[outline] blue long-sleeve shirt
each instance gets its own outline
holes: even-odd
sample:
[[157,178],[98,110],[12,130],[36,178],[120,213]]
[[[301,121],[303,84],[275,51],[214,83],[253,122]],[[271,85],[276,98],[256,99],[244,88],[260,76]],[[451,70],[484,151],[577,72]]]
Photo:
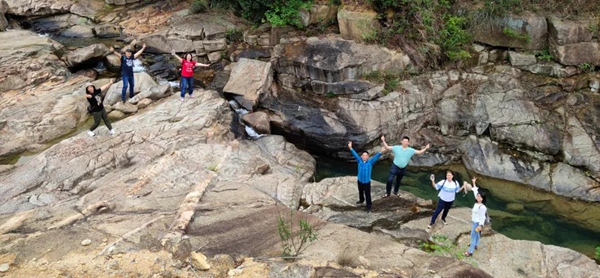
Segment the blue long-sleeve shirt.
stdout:
[[355,159],[357,160],[358,164],[358,181],[362,183],[367,183],[371,182],[372,169],[373,165],[377,162],[379,157],[381,156],[381,152],[379,152],[365,162],[363,162],[361,158],[356,152],[354,149],[350,149],[351,152]]

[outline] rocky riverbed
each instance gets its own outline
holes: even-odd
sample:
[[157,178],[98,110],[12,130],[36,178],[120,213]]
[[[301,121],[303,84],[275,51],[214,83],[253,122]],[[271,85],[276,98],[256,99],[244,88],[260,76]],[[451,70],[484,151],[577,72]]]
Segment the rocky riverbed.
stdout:
[[[479,55],[478,67],[426,73],[402,79],[393,91],[366,77],[370,72],[407,72],[414,64],[404,52],[352,41],[352,18],[338,12],[342,34],[307,38],[297,31],[265,26],[251,30],[243,20],[213,12],[203,15],[188,15],[183,5],[164,1],[135,3],[123,8],[124,1],[79,0],[43,1],[0,1],[0,42],[0,199],[0,271],[9,277],[105,276],[190,277],[205,276],[272,277],[599,277],[600,268],[592,259],[569,249],[528,241],[516,241],[491,231],[485,233],[480,251],[468,261],[454,255],[467,243],[469,210],[455,209],[449,225],[426,231],[423,226],[434,204],[406,192],[391,200],[374,199],[377,210],[368,215],[354,206],[356,185],[353,177],[334,178],[311,183],[316,164],[310,153],[348,159],[345,143],[350,139],[361,149],[374,149],[383,133],[394,143],[403,135],[412,136],[414,145],[433,144],[431,152],[414,160],[412,166],[429,167],[461,162],[470,174],[488,178],[493,195],[503,196],[502,181],[534,188],[560,198],[553,204],[577,224],[600,231],[600,204],[597,127],[598,77],[595,73],[584,74],[572,65],[579,52],[570,51],[570,44],[587,43],[568,35],[579,25],[552,20],[547,35],[535,36],[536,41],[549,37],[563,38],[556,47],[558,63],[540,63],[526,53],[509,52],[477,44],[472,47]],[[93,69],[101,62],[108,71],[118,71],[119,65],[104,43],[68,47],[40,33],[51,33],[52,37],[111,39],[111,44],[134,49],[148,43],[147,73],[136,73],[136,97],[123,104],[118,101],[122,84],[118,82],[110,88],[105,103],[117,133],[114,137],[101,125],[95,138],[78,132],[89,118],[83,94],[85,84],[107,84]],[[164,56],[172,50],[195,53],[199,61],[211,64],[209,73],[201,76],[212,83],[206,89],[196,88],[197,97],[181,103],[169,84],[159,84],[157,78],[170,79],[177,65]],[[290,215],[307,221],[318,231],[317,240],[294,262],[281,258],[282,248],[277,230],[279,217]],[[318,4],[304,15],[306,25],[335,17],[334,9]],[[442,255],[422,251],[422,242],[435,243],[441,233],[456,250]],[[240,125],[250,126],[267,135],[252,141],[239,135]],[[232,99],[251,112],[239,120],[227,102]],[[225,37],[239,29],[243,42],[235,44]],[[22,153],[31,155],[28,161],[12,166]],[[374,181],[373,196],[380,196],[383,185]]]

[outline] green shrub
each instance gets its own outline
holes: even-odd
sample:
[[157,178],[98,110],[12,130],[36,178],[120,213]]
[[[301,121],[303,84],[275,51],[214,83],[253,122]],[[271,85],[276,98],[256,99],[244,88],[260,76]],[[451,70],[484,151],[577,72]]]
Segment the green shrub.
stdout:
[[595,70],[595,66],[591,64],[586,62],[579,65],[578,66],[579,69],[585,72],[594,72]]
[[266,21],[270,23],[274,26],[281,26],[290,25],[298,27],[302,27],[299,13],[299,9],[302,8],[309,9],[312,4],[311,0],[307,1],[301,0],[275,0],[270,6],[267,12],[265,13]]
[[289,218],[282,216],[278,210],[277,229],[282,244],[283,252],[283,256],[294,258],[298,256],[312,243],[317,239],[317,230],[305,219],[298,219],[295,210],[290,210],[290,214]]
[[550,53],[548,49],[543,49],[545,50],[538,51],[534,51],[534,54],[538,60],[545,61],[552,61],[554,58],[552,54]]
[[595,256],[596,260],[600,260],[600,246],[596,248]]
[[466,29],[467,23],[467,19],[463,17],[451,15],[447,15],[445,18],[444,28],[441,32],[441,42],[442,50],[447,57],[453,61],[464,60],[471,57],[470,53],[463,48],[471,43],[471,37],[469,33]]
[[506,27],[502,30],[502,31],[504,35],[505,35],[510,38],[527,42],[527,43],[531,42],[531,37],[527,34],[522,34],[510,28]]
[[460,260],[465,260],[466,262],[476,266],[476,263],[470,258],[464,256],[464,252],[466,252],[466,248],[460,248],[455,244],[450,241],[447,236],[438,234],[434,234],[431,236],[432,240],[431,242],[422,242],[419,244],[419,248],[424,251],[430,253],[440,256],[454,258]]
[[225,33],[225,37],[228,42],[229,43],[243,42],[243,34],[240,30],[234,29],[227,29]]
[[206,1],[204,0],[194,0],[191,4],[189,8],[189,13],[193,14],[202,13],[208,11],[208,5]]

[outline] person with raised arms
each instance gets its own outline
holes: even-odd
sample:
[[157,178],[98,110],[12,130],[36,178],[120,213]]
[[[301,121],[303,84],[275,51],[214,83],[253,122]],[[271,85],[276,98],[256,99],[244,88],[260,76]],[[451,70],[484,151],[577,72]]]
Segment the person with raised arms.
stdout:
[[384,148],[393,152],[394,156],[392,165],[390,169],[390,173],[387,180],[386,187],[386,193],[383,198],[389,197],[391,192],[392,184],[395,177],[396,181],[394,188],[394,195],[398,196],[398,192],[401,181],[403,177],[406,173],[406,167],[414,154],[420,155],[424,153],[430,146],[428,143],[424,148],[420,150],[416,150],[409,146],[410,141],[409,137],[405,136],[402,138],[400,146],[396,145],[391,147],[387,144],[385,140],[385,136],[381,136],[381,138]]
[[455,199],[457,193],[465,189],[456,181],[454,179],[454,173],[450,170],[446,170],[446,179],[442,180],[435,184],[435,177],[433,174],[430,176],[431,184],[433,188],[439,191],[438,197],[439,197],[437,206],[431,219],[430,223],[427,227],[429,230],[435,223],[435,221],[441,212],[443,211],[441,219],[445,226],[447,224],[446,219],[448,213],[452,206]]
[[138,58],[142,54],[146,47],[146,44],[144,43],[142,48],[134,54],[131,49],[126,49],[125,55],[121,55],[119,52],[115,51],[113,47],[110,47],[110,51],[118,57],[121,61],[121,72],[123,84],[122,91],[122,102],[126,102],[126,92],[128,87],[130,88],[130,92],[129,97],[132,98],[134,97],[134,74],[133,70],[134,64],[134,60]]
[[348,147],[356,161],[358,162],[358,171],[357,178],[359,197],[359,201],[355,204],[361,204],[366,201],[365,211],[370,214],[372,208],[371,193],[371,185],[372,167],[377,161],[381,155],[385,148],[382,147],[381,151],[374,155],[373,157],[369,158],[369,153],[366,151],[361,152],[360,157],[358,154],[353,148],[352,141],[348,141]]
[[180,100],[183,102],[185,99],[185,94],[187,89],[189,91],[189,95],[192,99],[194,97],[193,93],[193,89],[194,85],[193,84],[194,68],[198,66],[207,67],[211,66],[208,64],[198,63],[192,60],[192,54],[190,53],[185,54],[185,59],[183,59],[176,54],[175,50],[172,50],[171,53],[181,64],[181,89]]

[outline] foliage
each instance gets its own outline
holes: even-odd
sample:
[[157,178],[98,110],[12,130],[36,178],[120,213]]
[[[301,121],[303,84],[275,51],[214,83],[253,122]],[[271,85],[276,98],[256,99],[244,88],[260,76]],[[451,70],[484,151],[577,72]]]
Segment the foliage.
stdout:
[[527,42],[528,44],[531,40],[531,37],[527,34],[522,34],[510,28],[507,27],[502,30],[503,34],[510,38]]
[[462,260],[466,259],[466,262],[476,266],[476,263],[470,258],[464,256],[465,251],[466,253],[466,248],[460,248],[455,244],[453,244],[445,235],[433,234],[431,242],[422,242],[418,245],[420,249],[426,252],[445,257],[449,257],[457,259]]
[[522,0],[485,0],[483,9],[482,9],[485,14],[491,15],[500,16],[504,15],[508,13],[519,13],[523,11],[523,5]]
[[467,59],[471,57],[470,53],[464,49],[466,45],[470,44],[471,40],[471,36],[466,29],[467,22],[466,18],[452,15],[447,15],[446,18],[445,27],[441,33],[441,42],[444,53],[450,60],[455,61]]
[[384,88],[382,91],[385,96],[390,92],[396,90],[400,83],[401,78],[404,76],[403,73],[396,71],[380,71],[376,70],[362,75],[362,79],[364,79],[377,84],[384,84]]
[[277,229],[282,245],[284,256],[294,258],[299,256],[312,243],[317,239],[317,229],[309,223],[306,219],[298,219],[298,218],[294,210],[290,210],[289,218],[282,216],[278,210]]
[[329,98],[335,98],[335,96],[336,96],[334,92],[330,91],[328,93],[327,91],[326,97]]
[[595,255],[596,260],[600,260],[600,246],[596,248]]
[[189,13],[194,14],[207,12],[209,7],[207,2],[204,0],[194,0],[191,4],[189,8]]
[[552,54],[550,53],[548,49],[543,49],[545,50],[538,51],[534,51],[534,55],[536,56],[538,60],[545,61],[552,61],[554,58]]
[[305,0],[275,0],[271,5],[269,10],[265,14],[266,20],[270,23],[275,26],[279,26],[292,25],[298,27],[302,27],[299,12],[300,8],[309,9],[312,4],[312,0],[307,1]]
[[578,66],[579,69],[585,72],[594,72],[595,70],[595,66],[591,64],[586,62],[579,65]]
[[240,30],[234,29],[227,29],[225,33],[225,37],[228,43],[232,43],[241,42],[243,41],[243,34]]

